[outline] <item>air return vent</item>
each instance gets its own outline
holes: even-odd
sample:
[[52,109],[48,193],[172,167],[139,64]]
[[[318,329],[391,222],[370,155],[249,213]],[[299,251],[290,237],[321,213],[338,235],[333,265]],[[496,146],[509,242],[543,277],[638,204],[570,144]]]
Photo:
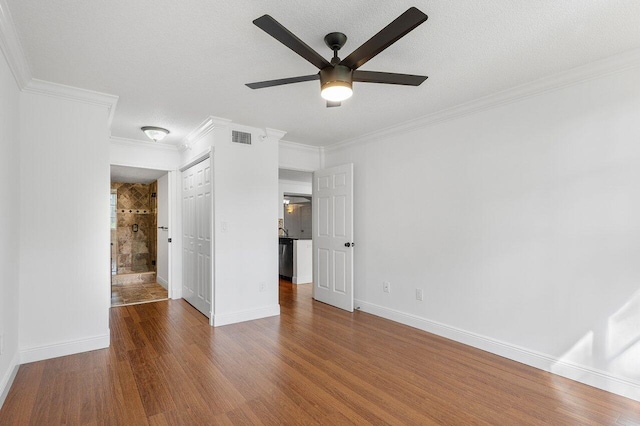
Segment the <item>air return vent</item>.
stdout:
[[232,142],[244,144],[251,145],[251,133],[249,133],[233,130],[232,133]]

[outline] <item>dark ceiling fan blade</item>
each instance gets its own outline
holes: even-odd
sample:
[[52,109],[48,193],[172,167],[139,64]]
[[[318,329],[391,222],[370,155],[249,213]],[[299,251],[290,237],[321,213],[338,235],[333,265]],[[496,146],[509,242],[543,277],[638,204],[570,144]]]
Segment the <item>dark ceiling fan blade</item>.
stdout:
[[386,84],[392,84],[414,86],[418,86],[425,81],[429,77],[425,76],[393,73],[356,70],[353,73],[353,81],[356,82],[381,83]]
[[257,26],[308,61],[319,69],[322,69],[331,65],[328,61],[301,40],[269,15],[263,15],[263,16],[254,20],[253,23]]
[[251,83],[246,84],[249,88],[254,89],[258,89],[289,84],[308,81],[317,80],[319,79],[319,74],[310,75],[295,77],[273,80]]
[[401,15],[340,62],[340,64],[355,70],[401,38],[419,25],[427,20],[428,16],[415,7],[411,7]]
[[326,107],[329,108],[335,107],[339,107],[341,106],[341,102],[326,101]]

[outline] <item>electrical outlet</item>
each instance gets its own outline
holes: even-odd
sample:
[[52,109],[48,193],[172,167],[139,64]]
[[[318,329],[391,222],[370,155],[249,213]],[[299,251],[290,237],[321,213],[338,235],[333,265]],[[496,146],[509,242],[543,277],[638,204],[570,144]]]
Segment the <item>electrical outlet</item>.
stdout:
[[384,281],[383,284],[383,292],[388,293],[390,293],[390,282],[386,281]]
[[265,282],[261,282],[259,285],[259,290],[260,292],[264,292],[266,288],[266,284]]
[[416,300],[421,301],[423,301],[423,290],[419,288],[416,288]]

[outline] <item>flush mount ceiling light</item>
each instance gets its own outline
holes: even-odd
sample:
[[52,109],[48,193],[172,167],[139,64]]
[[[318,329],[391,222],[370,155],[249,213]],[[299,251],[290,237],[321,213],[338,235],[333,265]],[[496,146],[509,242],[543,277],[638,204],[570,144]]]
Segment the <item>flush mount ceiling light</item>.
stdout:
[[140,128],[145,134],[148,137],[155,142],[161,141],[163,139],[170,133],[167,129],[151,126],[145,126]]

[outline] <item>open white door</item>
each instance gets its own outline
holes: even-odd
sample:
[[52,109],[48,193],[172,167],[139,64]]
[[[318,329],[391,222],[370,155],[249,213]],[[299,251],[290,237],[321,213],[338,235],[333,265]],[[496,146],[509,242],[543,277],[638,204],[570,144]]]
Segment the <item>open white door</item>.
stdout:
[[212,301],[211,260],[211,219],[212,201],[211,194],[212,188],[210,159],[208,158],[184,171],[182,175],[183,181],[182,195],[183,199],[182,217],[183,223],[183,298],[206,316],[210,318]]
[[354,306],[353,295],[353,163],[314,172],[313,181],[313,201],[312,205],[313,215],[313,295],[314,299],[351,312]]

